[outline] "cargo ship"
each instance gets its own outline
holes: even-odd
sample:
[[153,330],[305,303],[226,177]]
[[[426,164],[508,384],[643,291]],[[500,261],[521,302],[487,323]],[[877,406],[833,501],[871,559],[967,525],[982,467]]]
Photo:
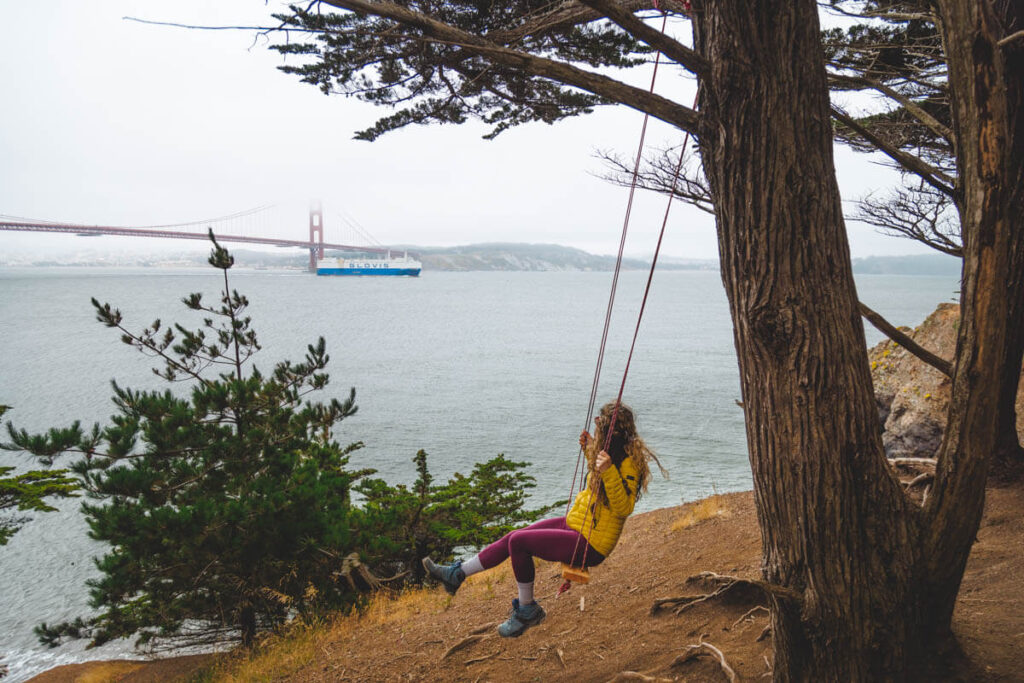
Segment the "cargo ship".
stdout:
[[375,259],[371,258],[347,258],[329,259],[318,262],[317,267],[317,276],[419,276],[422,265],[418,260],[409,257],[407,253],[400,257],[394,257],[388,252],[386,258]]

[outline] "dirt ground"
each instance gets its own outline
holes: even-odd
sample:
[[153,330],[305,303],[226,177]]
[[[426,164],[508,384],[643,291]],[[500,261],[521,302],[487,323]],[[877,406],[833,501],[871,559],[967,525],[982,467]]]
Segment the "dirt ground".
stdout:
[[[707,656],[674,665],[687,646],[705,642],[720,650],[740,680],[760,680],[771,670],[771,636],[761,637],[769,618],[749,600],[700,603],[678,615],[667,609],[651,614],[656,598],[704,593],[699,585],[684,582],[702,570],[757,579],[760,565],[760,541],[750,492],[721,496],[721,513],[683,529],[678,523],[696,504],[654,511],[632,517],[613,556],[592,571],[592,581],[554,599],[561,578],[557,566],[544,563],[538,570],[538,597],[549,616],[518,639],[501,639],[493,628],[506,617],[515,586],[510,572],[502,567],[471,578],[455,598],[397,619],[360,622],[354,628],[340,629],[318,647],[312,661],[285,680],[304,682],[353,681],[593,681],[632,680],[727,681],[716,659]],[[921,674],[925,681],[1024,681],[1024,487],[989,489],[985,516],[966,572],[953,624],[963,654],[939,670]],[[134,683],[187,677],[205,661],[180,657],[88,679],[89,664],[58,668],[32,680],[40,683],[111,680]],[[638,672],[647,678],[622,672]]]

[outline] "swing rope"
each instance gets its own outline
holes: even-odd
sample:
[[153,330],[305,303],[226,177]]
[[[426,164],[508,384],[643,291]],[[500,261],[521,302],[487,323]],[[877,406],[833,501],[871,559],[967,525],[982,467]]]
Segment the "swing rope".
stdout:
[[[614,271],[606,311],[595,371],[588,403],[588,410],[583,429],[588,432],[593,415],[596,402],[614,304],[635,193],[638,182],[639,172],[650,115],[645,112],[637,151]],[[569,493],[569,500],[566,510],[566,517],[571,509],[573,495],[579,477],[581,490],[583,486],[580,469],[584,448],[581,444]],[[649,92],[653,94],[661,55],[660,50],[656,56]],[[667,13],[663,18],[661,30],[663,34],[667,24]]]
[[[595,407],[598,388],[624,249],[644,145],[647,127],[650,115],[645,113],[635,162],[622,232],[598,356],[584,431],[588,431]],[[628,356],[613,411],[606,429],[605,440],[602,450],[607,451],[613,435],[634,351],[674,198],[670,192],[646,284]],[[558,590],[558,596],[571,588],[571,581],[576,580],[585,583],[588,579],[586,558],[590,545],[590,539],[597,522],[597,512],[594,505],[594,487],[591,487],[586,506],[592,509],[593,522],[587,536],[579,571],[574,572],[575,563],[563,572],[566,579]],[[690,135],[688,130],[680,150],[680,155],[674,171],[672,187],[676,186],[680,176]],[[571,486],[566,516],[568,516],[585,447],[581,444]],[[661,54],[659,50],[656,59],[650,89],[653,94]],[[572,556],[574,561],[583,535],[578,538]],[[664,35],[668,14],[664,14],[661,31]],[[580,478],[581,488],[584,481]]]

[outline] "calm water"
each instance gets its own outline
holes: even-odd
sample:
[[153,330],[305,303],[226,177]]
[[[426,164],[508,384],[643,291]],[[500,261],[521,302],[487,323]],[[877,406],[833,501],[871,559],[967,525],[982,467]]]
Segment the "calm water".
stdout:
[[[359,414],[340,425],[339,442],[364,441],[367,447],[354,455],[352,467],[372,466],[391,482],[409,482],[415,477],[411,460],[418,448],[428,450],[432,472],[440,479],[499,453],[532,463],[528,472],[537,478],[536,502],[566,497],[586,412],[611,275],[607,273],[426,273],[420,278],[318,278],[303,274],[235,271],[231,285],[250,297],[252,318],[264,349],[255,362],[264,370],[282,358],[300,359],[306,345],[321,335],[327,339],[333,380],[325,394],[343,397],[356,386]],[[0,403],[15,406],[6,416],[20,427],[37,430],[79,419],[87,424],[111,415],[109,380],[137,388],[157,386],[150,361],[117,341],[116,334],[94,321],[90,295],[121,308],[129,328],[140,329],[154,319],[189,321],[179,297],[194,290],[215,298],[220,284],[216,270],[0,269]],[[670,506],[711,493],[750,489],[734,350],[724,291],[717,272],[664,271],[656,275],[626,390],[626,401],[636,409],[640,431],[671,473],[671,481],[656,478],[638,510]],[[85,580],[95,573],[90,557],[100,554],[104,546],[89,540],[75,501],[67,501],[58,513],[39,515],[0,551],[0,657],[11,669],[10,681],[20,681],[56,664],[130,655],[130,645],[117,643],[84,653],[80,644],[44,651],[31,632],[40,621],[58,622],[87,612]],[[861,299],[899,325],[917,325],[939,302],[953,300],[958,282],[946,277],[863,276],[857,280]],[[629,272],[621,278],[599,401],[615,397],[646,274]],[[3,452],[0,464],[28,465],[26,456]],[[881,338],[869,327],[869,344]]]

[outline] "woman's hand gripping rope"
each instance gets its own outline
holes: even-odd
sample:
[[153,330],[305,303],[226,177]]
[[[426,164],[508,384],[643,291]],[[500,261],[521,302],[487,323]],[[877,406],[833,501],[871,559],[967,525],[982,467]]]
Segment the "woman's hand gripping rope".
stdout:
[[[600,476],[605,472],[612,463],[611,459],[608,453],[602,450],[598,455],[595,462],[595,471]],[[580,447],[587,448],[593,437],[586,431],[583,431],[580,435],[579,439]]]

